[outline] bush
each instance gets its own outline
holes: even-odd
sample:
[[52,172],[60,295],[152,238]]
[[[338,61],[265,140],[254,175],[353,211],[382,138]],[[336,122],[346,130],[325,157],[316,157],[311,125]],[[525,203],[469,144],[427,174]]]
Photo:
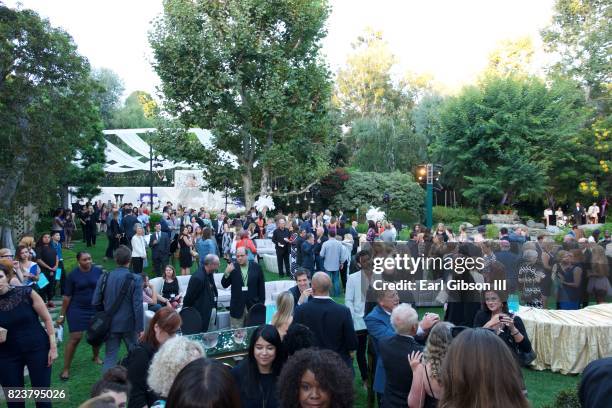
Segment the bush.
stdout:
[[156,223],[160,222],[162,218],[162,214],[155,212],[154,212],[150,214],[149,222],[151,227],[153,227]]
[[435,206],[433,209],[433,218],[434,224],[441,222],[445,224],[463,223],[467,222],[473,225],[480,225],[480,215],[475,209],[458,207],[458,208],[439,206]]
[[383,193],[388,192],[391,198],[389,205],[390,214],[397,210],[401,210],[404,223],[419,221],[424,199],[424,191],[418,184],[414,182],[412,176],[398,172],[390,173],[380,173],[351,171],[349,180],[344,184],[342,189],[334,198],[331,206],[333,210],[342,209],[348,212],[360,207],[360,217],[363,209],[367,210],[370,206],[379,207],[385,211],[387,207],[383,200]]
[[496,225],[492,224],[487,224],[486,227],[485,238],[490,239],[497,240],[499,237],[499,229]]
[[577,389],[567,389],[559,392],[556,397],[554,404],[550,405],[551,404],[544,405],[543,408],[573,408],[581,406],[578,395]]

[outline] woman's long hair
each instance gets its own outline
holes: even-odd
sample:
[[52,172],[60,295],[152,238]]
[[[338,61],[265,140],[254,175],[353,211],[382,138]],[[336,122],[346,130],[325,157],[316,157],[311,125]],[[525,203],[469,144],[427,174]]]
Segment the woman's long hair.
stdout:
[[276,352],[275,358],[272,364],[272,372],[275,376],[279,375],[285,360],[285,355],[280,336],[276,328],[271,325],[266,324],[258,327],[253,333],[250,340],[247,364],[248,369],[247,384],[247,388],[250,390],[258,390],[257,384],[259,384],[260,374],[254,354],[255,344],[259,338],[262,338],[276,348],[275,352]]
[[459,408],[470,407],[481,408],[496,407],[529,408],[529,404],[523,392],[524,385],[519,365],[506,344],[491,331],[487,329],[479,328],[463,330],[452,342],[442,365],[441,380],[444,387],[443,393],[439,403],[439,408]]
[[451,329],[454,325],[449,322],[439,322],[433,327],[428,336],[424,354],[425,361],[430,364],[432,377],[438,379],[441,377],[443,360],[446,355],[452,339]]
[[291,319],[293,315],[294,307],[295,302],[292,294],[286,291],[279,295],[276,301],[277,310],[272,319],[271,324],[276,327],[278,327],[283,324],[287,322]]
[[171,307],[166,306],[159,309],[155,314],[149,323],[148,327],[142,338],[142,342],[151,345],[156,351],[160,345],[155,334],[155,324],[162,330],[169,334],[176,333],[180,328],[182,323],[182,319],[176,310]]

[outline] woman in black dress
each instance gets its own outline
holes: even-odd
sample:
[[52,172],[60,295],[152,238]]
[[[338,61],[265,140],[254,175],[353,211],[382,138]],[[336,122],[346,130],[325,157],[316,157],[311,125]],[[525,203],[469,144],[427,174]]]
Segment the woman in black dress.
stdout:
[[481,309],[476,315],[474,319],[474,327],[481,327],[493,330],[506,344],[510,349],[517,360],[522,365],[527,365],[532,361],[526,361],[528,355],[533,352],[531,344],[528,337],[523,323],[520,317],[509,313],[508,306],[506,300],[507,297],[505,293],[496,291],[485,291],[485,300]]
[[191,225],[187,225],[182,227],[179,240],[179,261],[181,269],[181,275],[189,275],[193,260],[192,252],[193,244],[191,236],[192,234],[192,229]]
[[261,325],[253,333],[250,340],[248,357],[232,369],[232,373],[240,390],[241,408],[275,408],[279,406],[277,398],[277,380],[285,358],[280,336],[276,328],[271,325]]
[[48,307],[55,307],[52,301],[55,293],[55,277],[56,271],[59,265],[59,259],[55,250],[51,245],[51,235],[47,233],[41,236],[36,246],[37,262],[48,281],[47,285],[40,290],[41,297],[45,300]]
[[155,393],[147,386],[147,378],[149,367],[154,355],[167,340],[173,337],[180,328],[182,323],[181,317],[173,308],[163,307],[155,313],[138,345],[130,352],[129,359],[127,366],[128,370],[128,378],[130,385],[128,407],[137,407],[152,406],[154,402],[161,397]]
[[[102,274],[100,267],[92,265],[92,256],[86,252],[79,252],[76,257],[78,264],[68,276],[66,279],[66,288],[62,305],[61,312],[56,322],[59,326],[63,325],[65,319],[65,315],[67,315],[70,336],[65,346],[64,363],[63,371],[60,375],[60,379],[64,381],[69,380],[70,368],[75,352],[96,310],[92,303],[93,294],[97,283]],[[99,354],[100,347],[93,347],[93,361],[98,364],[102,364]]]
[[[9,387],[24,388],[24,367],[27,366],[32,387],[49,387],[51,382],[51,365],[58,355],[55,340],[55,334],[51,317],[39,295],[27,286],[12,287],[9,283],[13,276],[14,270],[0,263],[0,327],[6,329],[5,338],[0,344],[0,382],[2,387]],[[51,407],[51,402],[36,402],[36,408]],[[25,403],[16,403],[7,403],[8,407],[24,407]],[[41,319],[44,323],[44,328],[40,323]]]
[[161,293],[158,297],[158,301],[163,304],[176,308],[181,301],[180,296],[179,290],[180,290],[178,281],[174,267],[171,265],[167,265],[164,270],[163,277],[163,283]]

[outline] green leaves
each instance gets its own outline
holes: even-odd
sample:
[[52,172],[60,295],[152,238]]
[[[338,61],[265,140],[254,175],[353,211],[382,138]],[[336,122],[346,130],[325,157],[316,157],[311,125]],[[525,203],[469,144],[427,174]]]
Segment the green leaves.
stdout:
[[72,38],[62,30],[53,27],[31,10],[15,10],[0,6],[0,68],[0,137],[1,151],[4,159],[0,165],[0,207],[5,214],[15,215],[24,205],[31,204],[43,210],[58,203],[57,197],[60,189],[78,179],[72,161],[80,156],[86,167],[81,174],[84,187],[91,193],[97,188],[96,181],[101,175],[101,165],[104,161],[104,141],[102,137],[99,109],[93,98],[99,88],[90,77],[90,69],[86,59],[78,54]]
[[[242,190],[249,205],[253,200],[252,185],[262,177],[262,170],[294,179],[294,174],[301,178],[318,177],[327,162],[338,131],[329,114],[331,89],[329,70],[319,59],[320,40],[324,34],[323,25],[329,12],[327,2],[299,0],[288,1],[234,0],[222,2],[171,0],[165,2],[164,14],[155,24],[149,36],[155,59],[154,67],[162,81],[163,107],[170,115],[179,119],[185,127],[195,126],[211,130],[213,134],[211,153],[212,157],[223,157],[221,152],[230,153],[236,158],[236,168],[231,170],[228,160],[212,163],[207,160],[198,161],[210,175],[214,166],[221,166],[237,180],[241,175],[248,174]],[[300,150],[312,146],[306,160],[301,160]],[[274,159],[280,150],[285,163]],[[212,177],[213,187],[217,187],[217,177]]]
[[460,94],[444,103],[440,115],[440,134],[431,147],[435,161],[441,162],[445,168],[443,177],[446,182],[463,189],[464,196],[474,204],[499,201],[503,204],[511,203],[515,200],[532,200],[547,194],[564,194],[575,186],[567,184],[567,178],[576,165],[567,162],[585,149],[574,137],[583,127],[587,112],[580,90],[566,81],[554,81],[548,86],[538,78],[509,76],[503,77],[488,76],[476,87],[465,88]]

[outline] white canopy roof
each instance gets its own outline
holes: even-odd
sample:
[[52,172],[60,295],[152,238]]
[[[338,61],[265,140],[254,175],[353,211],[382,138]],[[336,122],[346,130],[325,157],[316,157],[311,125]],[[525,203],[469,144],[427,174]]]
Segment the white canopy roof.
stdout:
[[[135,152],[136,154],[126,152],[111,142],[106,138],[107,145],[105,151],[106,159],[104,171],[114,173],[120,173],[139,170],[149,171],[150,167],[150,145],[138,135],[157,132],[155,128],[146,128],[142,129],[115,129],[102,131],[106,135],[115,135]],[[212,147],[211,141],[212,135],[210,131],[197,128],[193,128],[188,131],[193,133],[204,147]],[[195,167],[184,162],[176,162],[165,160],[155,162],[155,170],[165,170],[179,167],[186,168],[191,168]],[[155,156],[155,149],[152,154]]]

